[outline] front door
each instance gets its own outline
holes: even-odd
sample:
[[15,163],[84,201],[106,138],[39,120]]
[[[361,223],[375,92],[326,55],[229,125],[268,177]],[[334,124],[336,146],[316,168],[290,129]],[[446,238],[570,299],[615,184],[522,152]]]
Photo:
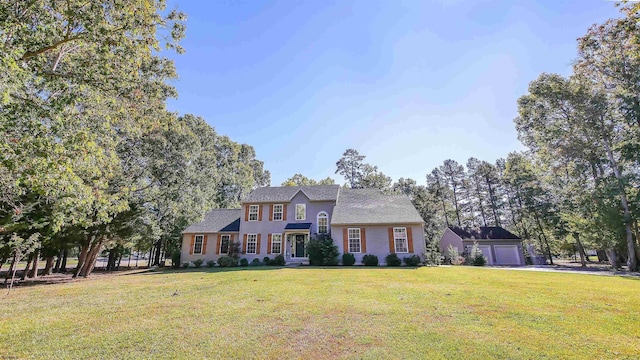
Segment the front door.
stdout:
[[295,235],[295,257],[305,257],[305,235]]

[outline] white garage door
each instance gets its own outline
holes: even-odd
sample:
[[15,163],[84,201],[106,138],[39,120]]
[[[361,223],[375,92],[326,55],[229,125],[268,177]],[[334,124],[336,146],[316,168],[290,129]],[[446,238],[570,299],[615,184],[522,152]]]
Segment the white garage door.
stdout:
[[501,265],[521,265],[521,261],[517,245],[494,245],[494,247],[496,258],[496,264]]
[[[482,251],[483,255],[487,260],[487,264],[492,266],[494,262],[493,259],[490,245],[479,245],[478,248]],[[473,246],[467,246],[467,250],[468,254],[471,250]]]

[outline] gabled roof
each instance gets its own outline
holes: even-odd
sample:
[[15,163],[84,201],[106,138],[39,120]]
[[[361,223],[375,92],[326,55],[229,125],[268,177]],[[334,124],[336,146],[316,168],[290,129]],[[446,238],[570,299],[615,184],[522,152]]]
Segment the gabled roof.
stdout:
[[407,196],[403,195],[387,195],[376,189],[341,189],[337,203],[333,211],[333,216],[331,221],[331,225],[363,224],[391,224],[414,223],[423,223],[423,220]]
[[240,223],[241,209],[215,209],[208,212],[202,222],[196,223],[189,226],[182,233],[206,233],[229,232],[239,232]]
[[243,203],[281,202],[290,202],[297,193],[301,191],[308,197],[310,201],[336,201],[338,197],[338,193],[340,189],[340,185],[319,185],[315,186],[291,186],[269,187],[263,187],[253,190],[243,201]]
[[493,226],[495,227],[485,227],[465,228],[457,227],[453,226],[448,228],[452,231],[462,239],[493,240],[497,239],[512,240],[521,240],[521,238],[505,229],[501,227]]

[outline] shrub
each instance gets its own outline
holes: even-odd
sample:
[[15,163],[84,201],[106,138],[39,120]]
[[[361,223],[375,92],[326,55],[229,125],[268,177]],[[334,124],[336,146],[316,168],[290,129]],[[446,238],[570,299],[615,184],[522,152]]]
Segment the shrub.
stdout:
[[228,256],[235,260],[236,265],[237,264],[240,257],[241,251],[241,243],[239,242],[234,242],[229,245],[229,247]]
[[459,256],[458,250],[450,244],[447,248],[446,251],[446,257],[447,261],[453,265],[457,265],[455,263]]
[[190,265],[190,263],[188,262],[184,262],[181,264],[182,268],[188,268]]
[[404,257],[403,260],[406,266],[418,266],[421,264],[421,260],[419,256],[417,255],[413,255],[409,257]]
[[215,266],[216,262],[214,260],[210,260],[206,262],[207,267],[209,267],[210,268]]
[[272,260],[267,256],[266,255],[263,259],[263,264],[266,265],[272,265]]
[[223,256],[218,259],[218,263],[220,267],[234,267],[238,265],[238,261],[235,259],[229,256]]
[[342,256],[342,264],[345,266],[351,266],[355,264],[356,260],[354,255],[350,253],[344,253]]
[[310,265],[323,266],[333,266],[338,265],[338,260],[339,252],[337,247],[329,235],[322,234],[313,239],[310,240],[307,245],[307,251]]
[[362,262],[365,266],[378,266],[379,262],[377,255],[367,254],[365,255],[364,256]]
[[430,266],[439,266],[442,262],[442,256],[440,253],[438,246],[438,242],[439,241],[436,240],[427,242],[424,255],[425,265]]
[[279,255],[277,255],[273,260],[272,259],[270,264],[274,266],[284,266],[285,264],[285,257],[281,254]]
[[259,266],[263,265],[261,261],[259,259],[255,258],[254,258],[249,265],[252,266]]
[[248,260],[246,258],[242,258],[240,261],[240,266],[245,267],[247,267],[249,264]]
[[469,256],[469,263],[474,266],[485,266],[487,262],[487,261],[479,247],[476,241],[474,244],[470,251]]
[[181,251],[179,250],[174,250],[171,255],[172,267],[177,268],[181,265],[180,260],[181,255]]
[[193,262],[195,268],[200,268],[202,265],[204,261],[201,259],[198,259],[194,261]]
[[387,255],[385,261],[386,259],[386,265],[396,267],[401,265],[402,261],[398,256],[396,253],[392,253],[388,255]]

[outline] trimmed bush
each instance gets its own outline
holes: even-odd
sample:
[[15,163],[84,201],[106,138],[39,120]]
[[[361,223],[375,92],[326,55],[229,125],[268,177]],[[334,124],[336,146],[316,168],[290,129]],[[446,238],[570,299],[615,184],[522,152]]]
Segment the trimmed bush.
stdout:
[[350,253],[344,253],[342,256],[342,264],[345,266],[351,266],[355,264],[356,260],[354,255]]
[[180,250],[176,250],[171,254],[172,266],[172,267],[177,268],[181,265],[180,260],[181,254]]
[[190,265],[190,263],[188,262],[184,262],[181,264],[182,268],[188,268]]
[[323,266],[333,266],[338,265],[338,260],[339,252],[337,247],[331,237],[325,234],[322,234],[313,239],[309,240],[307,247],[307,251],[310,265]]
[[216,262],[214,260],[210,260],[206,262],[207,267],[209,267],[210,268],[215,266]]
[[365,266],[378,266],[379,262],[377,255],[367,254],[365,255],[364,256],[362,262]]
[[263,264],[266,265],[272,265],[272,260],[267,256],[266,255],[263,259]]
[[281,254],[279,255],[278,255],[272,260],[270,264],[274,266],[284,266],[285,264],[285,257]]
[[218,259],[218,265],[221,267],[234,267],[238,265],[238,261],[235,259],[229,256],[223,256]]
[[404,257],[403,260],[406,266],[418,266],[421,264],[421,260],[419,256],[417,255],[413,255],[409,257]]
[[246,258],[242,258],[240,261],[240,266],[245,267],[247,267],[249,264],[248,260]]
[[252,266],[259,266],[263,265],[261,261],[259,259],[255,258],[254,258],[249,265]]
[[202,260],[204,259],[198,259],[194,261],[193,262],[195,268],[200,268],[202,265],[204,261]]
[[485,266],[487,262],[487,261],[479,247],[476,241],[474,244],[470,251],[469,256],[469,263],[474,266]]
[[396,267],[401,265],[402,264],[402,260],[400,259],[396,253],[392,253],[388,255],[387,255],[385,259],[387,267],[388,266]]

